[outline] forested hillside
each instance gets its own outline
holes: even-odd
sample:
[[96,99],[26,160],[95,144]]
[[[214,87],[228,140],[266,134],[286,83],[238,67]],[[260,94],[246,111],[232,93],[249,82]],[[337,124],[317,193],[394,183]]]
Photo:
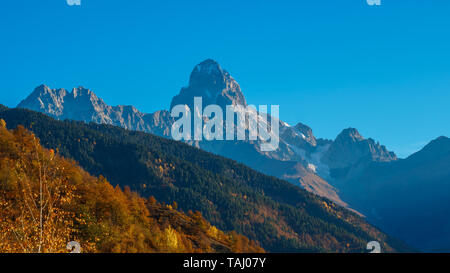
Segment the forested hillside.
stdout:
[[19,125],[14,131],[7,131],[4,119],[0,122],[0,253],[15,252],[68,252],[66,246],[68,242],[74,240],[80,243],[83,252],[252,252],[263,252],[257,244],[234,232],[224,233],[208,223],[199,212],[184,214],[176,210],[176,203],[169,205],[159,204],[152,196],[147,200],[140,197],[128,188],[122,191],[118,186],[114,187],[102,176],[97,178],[90,175],[71,161],[61,157],[53,150],[48,150],[41,147],[38,139],[31,133]]
[[383,251],[411,251],[408,247],[386,235],[370,225],[357,215],[325,199],[309,193],[302,189],[287,182],[261,174],[245,166],[234,161],[217,156],[181,143],[144,133],[125,130],[117,127],[70,121],[57,121],[40,113],[19,109],[10,109],[0,112],[0,118],[5,119],[9,128],[13,128],[21,124],[35,132],[45,147],[54,149],[64,156],[74,159],[86,170],[95,175],[103,175],[114,185],[128,186],[146,197],[153,195],[160,201],[168,203],[177,202],[182,210],[199,210],[205,218],[220,229],[242,233],[251,239],[259,241],[262,247],[270,251],[284,251],[365,252],[367,242],[374,240],[381,242]]

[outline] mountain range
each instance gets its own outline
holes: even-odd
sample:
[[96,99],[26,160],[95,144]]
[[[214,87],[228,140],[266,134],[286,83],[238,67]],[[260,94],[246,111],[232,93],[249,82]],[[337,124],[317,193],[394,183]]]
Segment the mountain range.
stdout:
[[[405,159],[398,159],[396,155],[381,144],[370,138],[365,138],[354,128],[346,128],[333,140],[317,138],[310,127],[300,122],[293,127],[279,119],[279,149],[267,152],[260,149],[261,140],[225,141],[214,140],[210,141],[185,141],[190,145],[237,161],[265,174],[277,177],[325,198],[367,217],[369,221],[418,248],[427,251],[438,251],[450,249],[450,226],[444,218],[450,207],[448,192],[450,161],[445,152],[448,138],[442,137],[433,141],[421,151]],[[70,92],[63,89],[53,89],[41,84],[16,107],[42,112],[59,120],[67,119],[119,126],[126,129],[146,132],[171,139],[171,127],[175,120],[171,116],[169,110],[163,110],[148,114],[139,111],[132,106],[109,106],[91,91],[81,87],[75,88]],[[194,67],[187,86],[172,98],[171,107],[184,103],[193,109],[194,97],[202,97],[204,105],[217,104],[223,108],[227,105],[248,105],[243,92],[235,79],[214,60],[205,60]],[[248,135],[249,128],[247,123],[245,129]],[[249,115],[255,112],[245,112]]]
[[[347,203],[340,198],[338,190],[326,180],[330,177],[330,170],[351,165],[361,160],[372,162],[385,162],[394,161],[398,158],[383,146],[370,139],[365,139],[354,129],[345,130],[333,141],[320,139],[316,139],[310,127],[301,123],[291,126],[280,120],[279,148],[271,152],[260,151],[261,140],[252,141],[248,140],[240,141],[187,141],[192,145],[210,152],[236,160],[266,174],[275,176],[300,186],[314,193],[332,200],[338,204],[348,207]],[[45,113],[57,119],[63,120],[67,119],[120,126],[126,129],[146,132],[169,138],[171,137],[171,127],[174,121],[169,111],[163,110],[148,114],[141,112],[132,106],[109,106],[91,90],[82,87],[74,88],[70,93],[64,89],[52,89],[45,85],[40,85],[25,99],[19,103],[18,108],[24,108]],[[172,98],[171,107],[182,103],[193,109],[194,97],[202,97],[204,105],[216,104],[223,108],[227,105],[238,105],[247,106],[244,94],[235,79],[214,60],[208,59],[195,66],[191,74],[188,86],[181,89],[180,93]],[[245,131],[248,135],[248,125]]]

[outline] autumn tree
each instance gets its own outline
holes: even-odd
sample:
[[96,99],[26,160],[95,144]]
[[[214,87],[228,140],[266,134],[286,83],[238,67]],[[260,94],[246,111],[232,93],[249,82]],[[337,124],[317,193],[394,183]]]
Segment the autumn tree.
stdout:
[[[55,154],[53,150],[46,150],[41,147],[37,138],[22,127],[18,127],[12,134],[3,126],[0,133],[6,137],[2,139],[2,153],[10,153],[9,157],[15,160],[2,159],[2,179],[1,189],[3,197],[1,203],[4,220],[1,224],[1,230],[6,231],[3,236],[8,238],[1,247],[1,251],[16,252],[63,252],[70,236],[70,228],[73,215],[65,207],[70,205],[73,196],[73,187],[69,182],[69,167],[59,160],[55,160]],[[8,145],[8,142],[17,142],[22,145]]]

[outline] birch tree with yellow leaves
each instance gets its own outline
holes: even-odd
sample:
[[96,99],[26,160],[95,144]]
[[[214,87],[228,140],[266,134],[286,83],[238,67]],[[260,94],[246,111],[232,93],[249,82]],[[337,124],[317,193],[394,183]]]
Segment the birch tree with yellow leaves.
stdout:
[[[2,231],[2,242],[0,242],[0,252],[23,252],[27,253],[60,252],[64,251],[70,236],[73,216],[66,208],[74,197],[73,187],[68,181],[70,170],[69,166],[65,166],[64,161],[56,160],[54,151],[41,148],[38,139],[20,126],[12,133],[6,130],[5,126],[1,126],[2,141],[0,153],[9,153],[9,157],[2,157],[0,174],[2,182],[0,186],[1,195],[0,202],[0,208],[2,212],[0,227]],[[18,142],[22,145],[13,145],[13,142]]]

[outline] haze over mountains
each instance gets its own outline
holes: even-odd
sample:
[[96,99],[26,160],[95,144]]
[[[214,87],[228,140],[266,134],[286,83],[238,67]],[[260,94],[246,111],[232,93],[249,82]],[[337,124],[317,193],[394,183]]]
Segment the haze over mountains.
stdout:
[[[271,153],[260,150],[261,141],[187,141],[192,145],[207,151],[233,159],[261,172],[286,180],[309,191],[329,199],[340,205],[357,210],[367,216],[370,221],[419,248],[432,251],[443,249],[450,249],[450,225],[444,219],[450,208],[448,192],[450,163],[446,148],[447,138],[439,138],[431,143],[421,151],[404,160],[399,160],[395,154],[371,138],[366,139],[354,128],[344,129],[333,141],[315,137],[311,128],[302,123],[292,126],[279,120],[280,138],[279,148]],[[17,107],[42,112],[57,119],[69,119],[115,125],[128,129],[146,132],[169,138],[174,120],[166,109],[150,114],[141,112],[132,106],[109,106],[91,91],[81,87],[75,88],[70,92],[63,89],[53,89],[41,84]],[[183,88],[172,100],[171,105],[186,104],[192,108],[194,97],[202,97],[203,105],[216,104],[223,107],[227,105],[248,105],[244,94],[235,79],[216,62],[212,60],[207,60],[194,67],[190,77],[188,86]],[[438,232],[433,232],[435,226],[439,226]],[[244,125],[247,133],[249,129],[248,125]],[[247,116],[255,113],[246,111]]]
[[450,139],[442,136],[432,141],[421,150],[405,159],[389,163],[372,162],[368,164],[361,162],[351,167],[336,172],[335,182],[340,190],[342,197],[358,210],[366,215],[370,221],[398,238],[404,239],[416,247],[424,251],[439,251],[450,252],[450,221],[448,217],[450,213]]

